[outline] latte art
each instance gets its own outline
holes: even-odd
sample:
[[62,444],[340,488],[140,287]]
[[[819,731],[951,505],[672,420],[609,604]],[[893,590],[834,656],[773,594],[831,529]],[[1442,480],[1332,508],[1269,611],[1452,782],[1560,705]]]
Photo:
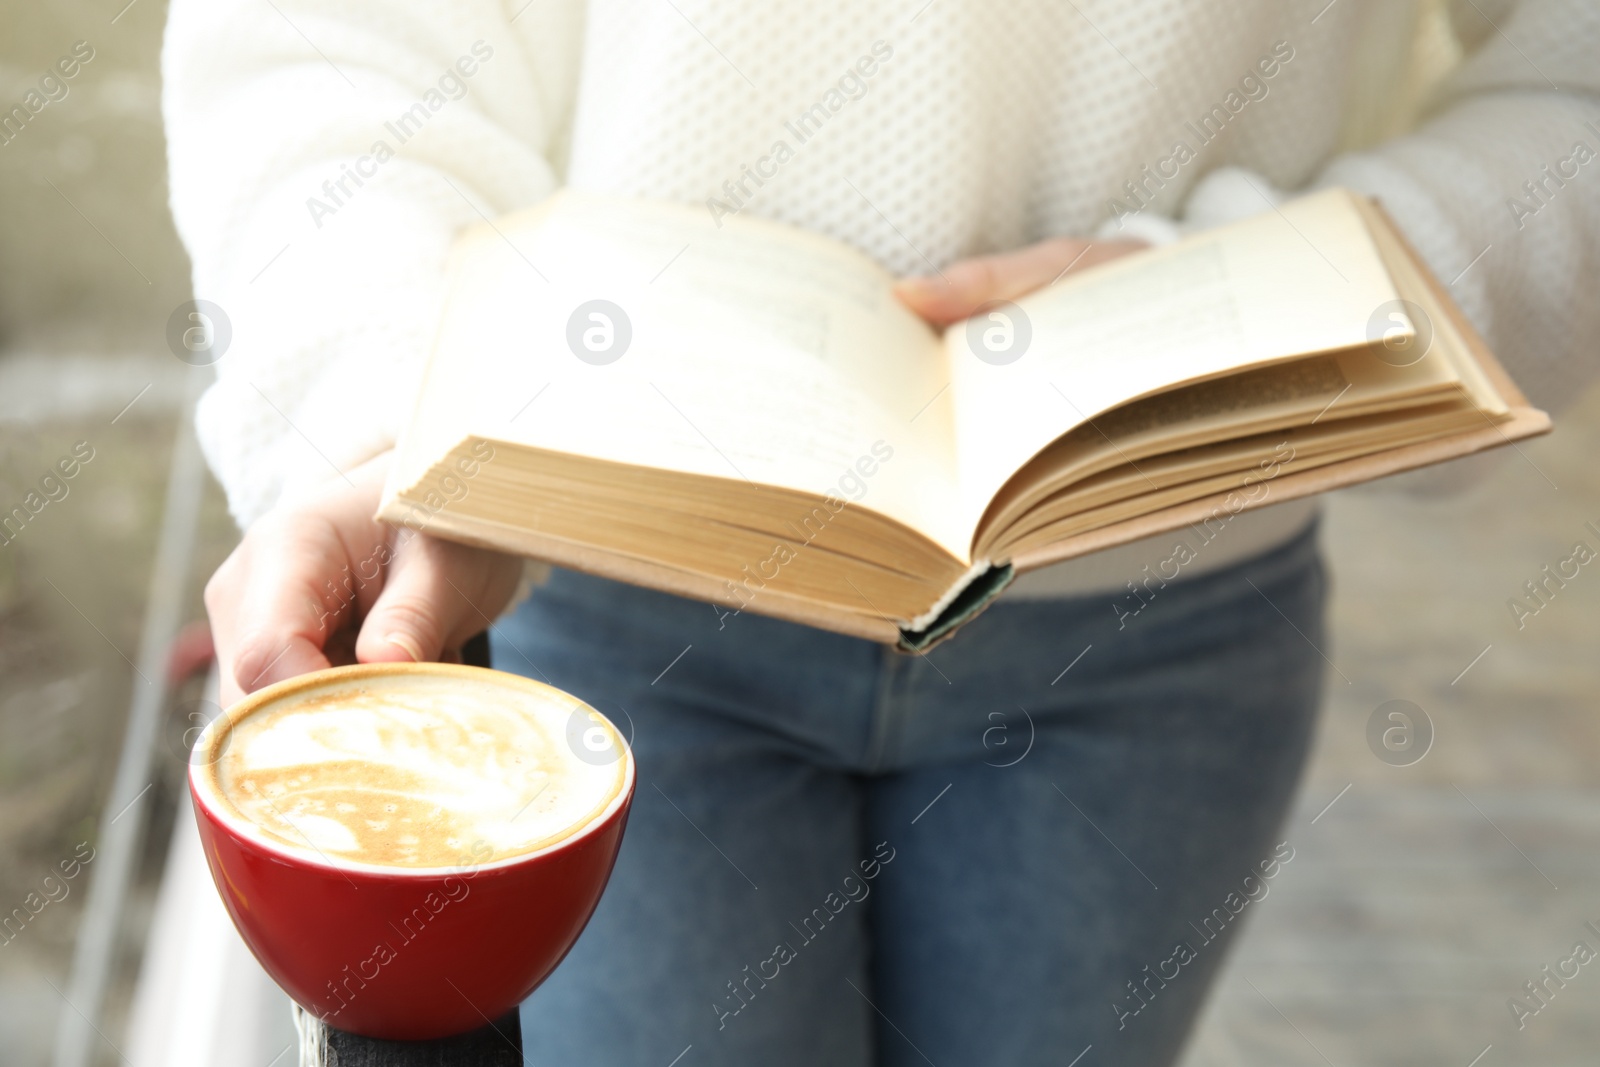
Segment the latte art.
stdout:
[[[225,749],[208,772],[223,802],[273,843],[329,861],[418,868],[482,863],[537,850],[575,834],[602,814],[624,788],[623,745],[610,724],[573,698],[546,686],[485,672],[478,678],[417,672],[354,677],[292,691],[250,710],[231,724]],[[575,751],[570,741],[577,720],[583,745]]]

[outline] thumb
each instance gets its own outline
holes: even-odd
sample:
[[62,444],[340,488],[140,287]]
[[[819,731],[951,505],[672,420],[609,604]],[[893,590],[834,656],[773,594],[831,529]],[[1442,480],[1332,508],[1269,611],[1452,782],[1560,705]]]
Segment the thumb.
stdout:
[[370,663],[438,661],[469,637],[489,624],[469,598],[483,582],[473,572],[481,566],[473,549],[402,529],[381,591],[362,624],[355,648],[357,661]]

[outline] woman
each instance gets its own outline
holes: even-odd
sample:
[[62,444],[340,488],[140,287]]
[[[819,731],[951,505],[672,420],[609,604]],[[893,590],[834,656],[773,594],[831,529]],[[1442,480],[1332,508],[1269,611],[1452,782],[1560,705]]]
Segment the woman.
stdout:
[[[546,0],[446,5],[175,0],[164,58],[174,211],[195,263],[196,291],[231,316],[234,340],[198,413],[200,435],[246,537],[207,589],[226,698],[331,662],[448,658],[511,603],[522,561],[374,524],[376,496],[439,309],[444,254],[455,231],[573,185],[772,217],[849,241],[905,277],[899,295],[936,326],[1178,232],[1266,211],[1288,193],[1339,183],[1377,196],[1539,403],[1571,390],[1600,331],[1600,304],[1577,299],[1600,250],[1600,181],[1588,168],[1600,141],[1600,15],[1592,2],[1233,2],[776,4]],[[495,665],[550,680],[630,726],[642,776],[633,817],[610,891],[571,957],[523,1008],[529,1063],[1170,1064],[1232,937],[1232,921],[1293,856],[1292,830],[1281,830],[1319,702],[1323,593],[1312,504],[1290,503],[1239,516],[1213,543],[1173,534],[1030,575],[955,639],[924,657],[559,571],[492,629]],[[1197,558],[1134,615],[1120,605],[1128,582],[1184,539]],[[793,157],[750,180],[747,170],[800,115],[813,116]]]

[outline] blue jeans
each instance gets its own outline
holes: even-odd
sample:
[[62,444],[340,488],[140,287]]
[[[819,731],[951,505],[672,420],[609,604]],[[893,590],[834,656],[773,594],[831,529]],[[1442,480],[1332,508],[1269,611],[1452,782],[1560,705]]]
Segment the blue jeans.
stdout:
[[911,1067],[1069,1064],[1092,1045],[1081,1065],[1171,1063],[1239,926],[1293,849],[1277,836],[1307,752],[1320,691],[1324,579],[1314,527],[1261,557],[1152,590],[1137,616],[1130,597],[1003,601],[927,656],[903,655],[874,644],[562,571],[491,634],[495,665],[546,680],[591,702],[631,735],[639,769],[635,804],[615,873],[591,923],[564,964],[521,1008],[528,1064],[590,1067],[747,1064]]

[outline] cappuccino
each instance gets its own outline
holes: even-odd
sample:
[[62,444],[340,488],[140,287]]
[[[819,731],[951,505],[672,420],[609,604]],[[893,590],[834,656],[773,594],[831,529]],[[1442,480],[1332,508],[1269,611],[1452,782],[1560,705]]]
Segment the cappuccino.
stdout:
[[528,679],[477,669],[407,665],[348,670],[287,682],[232,709],[200,743],[212,754],[202,779],[227,809],[271,844],[332,863],[405,868],[456,867],[504,859],[553,845],[583,830],[606,812],[626,787],[625,745],[609,722],[572,696]]

